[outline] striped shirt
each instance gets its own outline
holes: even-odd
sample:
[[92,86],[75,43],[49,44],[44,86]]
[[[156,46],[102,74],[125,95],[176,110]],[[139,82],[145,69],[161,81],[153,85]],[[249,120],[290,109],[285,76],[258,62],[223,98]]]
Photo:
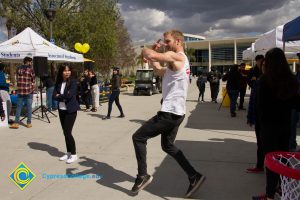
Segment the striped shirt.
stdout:
[[17,78],[17,93],[21,95],[25,95],[33,93],[35,81],[35,74],[33,68],[30,66],[23,65],[18,67],[16,72]]

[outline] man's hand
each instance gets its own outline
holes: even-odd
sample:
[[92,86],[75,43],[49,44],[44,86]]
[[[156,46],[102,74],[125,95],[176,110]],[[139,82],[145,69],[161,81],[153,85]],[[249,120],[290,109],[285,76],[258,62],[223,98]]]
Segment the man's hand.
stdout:
[[161,46],[160,42],[161,40],[162,39],[158,39],[156,43],[152,46],[152,50],[153,50],[157,51]]
[[[156,43],[153,44],[151,49],[155,51],[157,51],[161,46],[160,42],[161,40],[162,39],[158,39]],[[144,57],[143,52],[142,50],[141,55],[142,60],[144,63],[148,63],[148,60]]]

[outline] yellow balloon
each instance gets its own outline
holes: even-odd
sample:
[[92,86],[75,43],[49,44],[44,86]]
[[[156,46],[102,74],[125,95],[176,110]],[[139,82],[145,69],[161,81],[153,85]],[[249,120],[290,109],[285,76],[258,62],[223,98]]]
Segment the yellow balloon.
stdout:
[[84,43],[82,46],[82,53],[87,53],[89,51],[90,47],[88,43]]
[[76,51],[81,52],[82,52],[82,47],[84,46],[80,43],[75,43],[74,47]]

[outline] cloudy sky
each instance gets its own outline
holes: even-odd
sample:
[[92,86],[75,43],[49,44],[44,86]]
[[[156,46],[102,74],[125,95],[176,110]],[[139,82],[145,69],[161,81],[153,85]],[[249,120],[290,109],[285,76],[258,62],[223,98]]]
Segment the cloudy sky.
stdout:
[[240,37],[247,36],[254,36],[268,31],[279,25],[283,24],[295,18],[300,15],[300,0],[119,0],[119,5],[122,15],[125,20],[125,24],[131,36],[132,41],[136,43],[141,42],[141,43],[154,41],[158,38],[162,38],[161,34],[166,30],[174,28],[179,29],[186,33],[197,34],[210,38]]
[[[174,28],[179,29],[186,33],[197,34],[210,38],[240,37],[247,36],[254,36],[268,31],[279,25],[283,24],[299,16],[300,4],[300,0],[119,0],[119,5],[122,15],[125,20],[125,24],[130,34],[132,40],[135,44],[139,43],[152,42],[161,37],[162,33],[166,30]],[[0,22],[0,41],[6,40],[5,26]]]

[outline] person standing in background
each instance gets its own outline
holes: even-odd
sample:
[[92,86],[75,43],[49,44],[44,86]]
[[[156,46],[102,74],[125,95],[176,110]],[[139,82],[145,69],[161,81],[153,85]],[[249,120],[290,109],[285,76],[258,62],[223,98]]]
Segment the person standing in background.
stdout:
[[81,96],[84,103],[86,107],[86,109],[84,111],[88,112],[90,108],[91,100],[91,93],[90,82],[88,74],[88,71],[90,70],[86,69],[85,68],[84,73],[83,80],[81,82],[81,86],[82,94]]
[[43,85],[43,87],[46,87],[46,98],[47,102],[46,102],[48,110],[50,111],[54,111],[57,110],[57,101],[53,98],[54,84],[54,83],[51,77],[48,74],[41,77],[41,78]]
[[240,71],[239,69],[241,76],[240,82],[239,97],[240,97],[239,101],[239,105],[238,109],[241,110],[245,110],[244,105],[244,99],[246,94],[247,86],[247,73],[246,68],[245,70],[246,65],[245,63],[241,63],[240,66]]
[[[297,133],[297,124],[299,120],[299,114],[300,114],[298,110],[294,109],[292,111],[291,132],[291,136],[289,144],[289,150],[292,151],[296,151],[297,149],[297,139],[296,141]],[[298,62],[296,65],[296,73],[297,81],[300,88],[300,65]]]
[[198,102],[200,101],[200,97],[201,97],[201,101],[204,102],[206,101],[204,101],[205,85],[207,81],[207,77],[203,75],[203,72],[201,72],[200,71],[199,76],[197,80],[197,86],[199,90]]
[[228,96],[229,96],[230,102],[230,111],[231,117],[236,117],[236,109],[237,99],[239,94],[240,88],[241,75],[238,69],[238,65],[233,65],[232,67],[231,65],[230,71],[224,75],[223,80],[223,81],[227,81],[226,87]]
[[[256,96],[256,103],[257,119],[260,126],[260,130],[262,141],[264,154],[276,151],[288,151],[291,132],[291,112],[293,108],[298,109],[300,108],[299,88],[296,77],[291,71],[283,51],[279,48],[272,48],[266,53],[265,60],[265,64],[263,67],[263,74],[258,82]],[[264,198],[270,200],[274,199],[274,196],[278,186],[280,178],[278,174],[266,168],[266,194]],[[254,200],[264,199],[261,196],[256,196],[252,199]]]
[[91,111],[94,112],[96,112],[99,106],[99,86],[98,86],[96,74],[92,71],[89,71],[88,74],[90,81],[89,85],[90,85],[91,90],[92,102],[92,107]]
[[118,67],[114,67],[113,70],[113,75],[111,81],[112,88],[111,86],[111,88],[112,92],[109,99],[108,112],[106,116],[102,118],[103,120],[110,119],[111,112],[112,110],[112,106],[113,102],[115,102],[120,112],[119,118],[124,118],[125,116],[121,105],[119,99],[121,83],[121,76],[119,72],[119,68]]
[[33,93],[35,86],[35,75],[34,71],[32,67],[32,58],[26,56],[23,60],[24,65],[18,67],[16,72],[17,80],[17,98],[18,96],[17,105],[17,109],[15,118],[15,122],[9,127],[13,129],[18,129],[19,127],[19,120],[23,106],[24,102],[26,103],[27,109],[27,123],[26,128],[31,128],[32,126],[31,121],[32,113],[32,109]]
[[0,115],[1,121],[4,121],[5,119],[5,113],[3,108],[3,104],[2,103],[3,101],[0,95]]
[[250,70],[247,76],[247,84],[248,84],[251,89],[252,87],[255,82],[262,74],[262,66],[264,62],[264,56],[262,55],[257,55],[255,58],[256,63],[254,67],[250,69]]
[[12,105],[9,93],[9,85],[6,81],[6,77],[4,71],[4,64],[0,62],[0,96],[2,99],[2,101],[6,103],[7,109],[7,118],[9,123],[11,123],[10,118],[9,120],[12,107]]
[[211,101],[217,103],[217,99],[219,91],[221,75],[217,70],[213,69],[212,70],[209,74],[207,78],[208,82],[210,83],[211,95]]

